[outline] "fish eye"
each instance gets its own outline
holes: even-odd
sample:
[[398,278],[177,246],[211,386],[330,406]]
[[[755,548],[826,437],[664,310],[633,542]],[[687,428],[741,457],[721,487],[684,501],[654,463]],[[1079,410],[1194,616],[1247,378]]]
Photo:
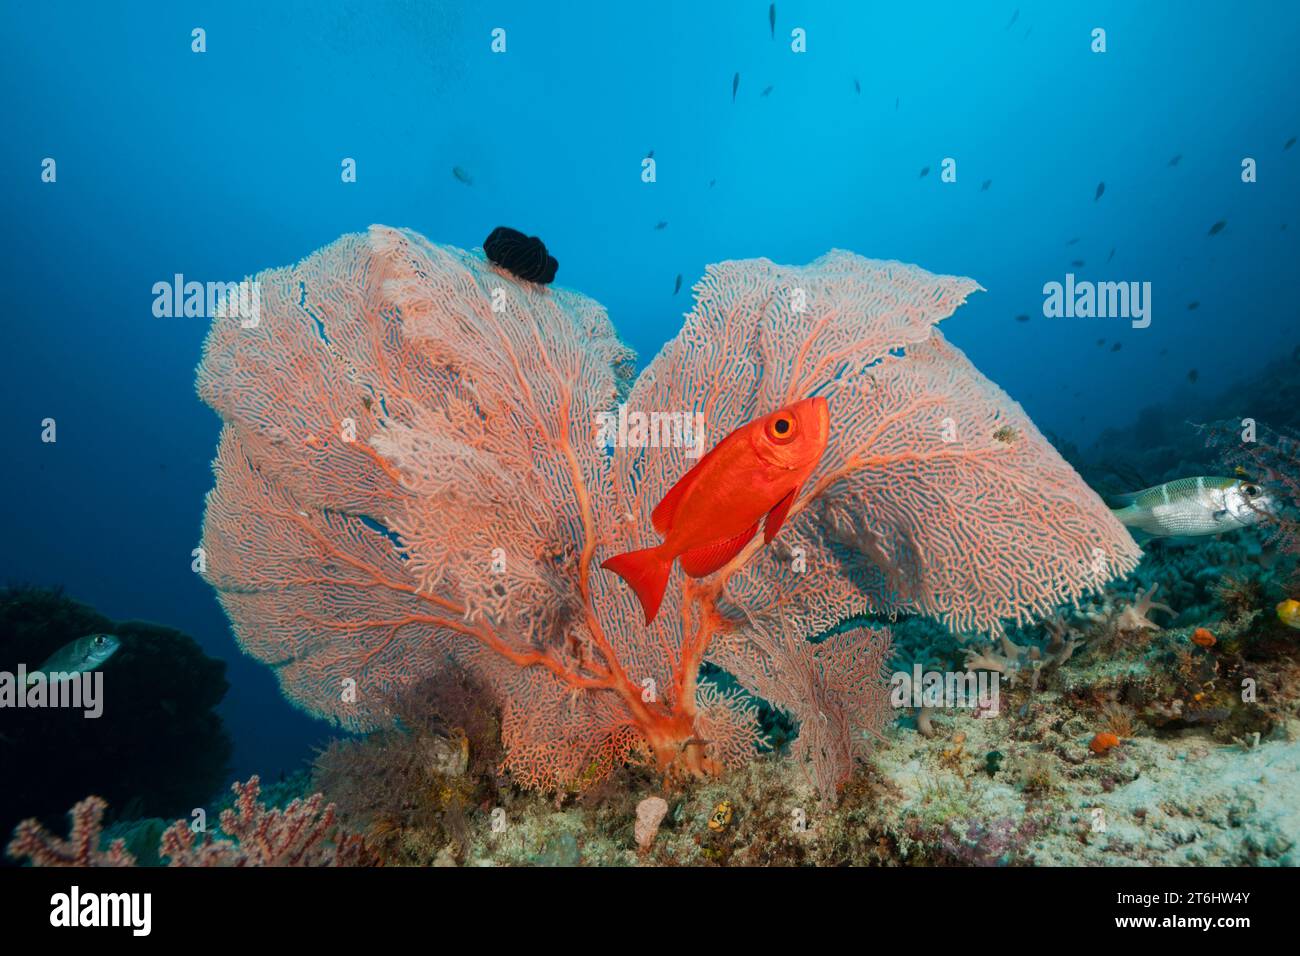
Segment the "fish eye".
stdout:
[[1256,485],[1248,484],[1243,487],[1243,492],[1248,497],[1256,497],[1261,494],[1261,489]]
[[787,413],[779,413],[768,420],[765,430],[769,439],[779,444],[789,443],[794,437],[797,431],[794,418]]
[[94,643],[101,646],[105,643],[106,639],[103,634],[99,634],[94,636]]

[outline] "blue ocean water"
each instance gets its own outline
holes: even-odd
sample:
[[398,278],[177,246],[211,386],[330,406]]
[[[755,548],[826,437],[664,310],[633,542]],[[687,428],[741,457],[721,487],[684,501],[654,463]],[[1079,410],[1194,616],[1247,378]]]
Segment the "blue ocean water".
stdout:
[[[1296,347],[1299,152],[1297,99],[1300,10],[1290,3],[777,3],[773,37],[766,2],[565,3],[263,2],[97,4],[57,2],[0,5],[0,82],[5,90],[0,185],[7,254],[0,259],[6,318],[0,581],[58,585],[112,617],[153,619],[196,636],[208,653],[230,661],[231,690],[221,710],[236,740],[235,773],[296,768],[331,729],[285,704],[268,669],[239,654],[211,589],[191,570],[219,421],[195,396],[192,379],[208,320],[154,317],[152,286],[175,275],[222,282],[295,261],[344,233],[378,222],[414,228],[436,241],[474,248],[500,223],[542,236],[561,263],[556,281],[599,299],[644,363],[676,330],[706,263],[757,256],[802,264],[835,247],[975,278],[984,288],[943,330],[1043,428],[1081,444],[1150,403],[1221,388]],[[1082,279],[1151,282],[1151,324],[1143,329],[1123,319],[1044,318],[1042,287],[1070,272]],[[642,159],[653,149],[657,181],[642,182]],[[40,441],[43,419],[57,420],[58,442]],[[1256,160],[1257,182],[1242,182],[1242,159]],[[341,181],[343,159],[356,160],[357,182]],[[193,29],[206,31],[206,53],[191,51]],[[44,159],[57,161],[57,181],[41,181]],[[791,50],[793,29],[806,31],[806,53]],[[1106,30],[1106,52],[1092,52],[1094,28]],[[506,30],[506,52],[491,51],[495,28]],[[946,159],[955,160],[956,181],[942,179]]]

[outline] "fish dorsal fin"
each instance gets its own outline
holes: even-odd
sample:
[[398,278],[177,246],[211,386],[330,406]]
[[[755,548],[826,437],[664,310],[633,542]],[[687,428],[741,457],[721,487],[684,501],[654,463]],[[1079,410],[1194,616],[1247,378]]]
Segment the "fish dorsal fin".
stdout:
[[700,458],[698,462],[677,481],[655,508],[651,515],[653,527],[662,536],[666,536],[673,523],[676,510],[707,464],[718,455],[719,449],[727,442],[723,441]]
[[773,507],[766,517],[764,524],[764,544],[770,543],[782,526],[786,519],[793,503],[802,488],[802,484],[792,490]]
[[697,578],[706,576],[716,571],[734,558],[757,533],[758,525],[756,521],[749,529],[730,539],[697,548],[683,553],[680,560],[682,569],[687,575]]

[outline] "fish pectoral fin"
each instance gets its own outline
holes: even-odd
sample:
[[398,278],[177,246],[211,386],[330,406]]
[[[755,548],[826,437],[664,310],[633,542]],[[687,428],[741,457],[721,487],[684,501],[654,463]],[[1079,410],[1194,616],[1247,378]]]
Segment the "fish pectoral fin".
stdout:
[[1216,522],[1224,519],[1228,514],[1228,509],[1221,509],[1213,512],[1212,517]]
[[801,485],[792,490],[773,507],[766,517],[764,524],[764,543],[768,545],[776,535],[785,521],[792,505],[802,487]]
[[686,552],[681,555],[680,562],[683,571],[689,576],[697,578],[706,576],[716,571],[732,560],[757,533],[758,523],[756,522],[748,530],[730,539],[703,546]]

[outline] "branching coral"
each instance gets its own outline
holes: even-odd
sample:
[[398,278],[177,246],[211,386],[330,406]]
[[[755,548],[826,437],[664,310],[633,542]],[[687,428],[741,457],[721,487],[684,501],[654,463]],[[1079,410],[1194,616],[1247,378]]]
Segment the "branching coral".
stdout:
[[[710,266],[682,330],[632,384],[632,361],[599,305],[577,293],[519,282],[475,253],[435,245],[409,231],[374,226],[367,235],[346,236],[295,267],[262,273],[260,323],[214,322],[198,374],[199,393],[225,420],[204,527],[208,574],[246,651],[274,665],[284,691],[296,703],[353,727],[368,726],[366,702],[455,660],[488,685],[502,709],[505,769],[525,786],[551,788],[595,780],[623,761],[648,759],[666,773],[703,774],[749,758],[756,735],[752,707],[698,679],[702,663],[783,615],[803,642],[855,614],[926,612],[955,629],[1000,630],[1005,619],[1027,621],[1133,567],[1139,553],[1127,533],[1014,404],[933,328],[978,288],[974,282],[835,251],[803,268],[756,260]],[[653,627],[644,627],[628,588],[597,569],[602,558],[649,544],[651,510],[693,462],[693,448],[657,441],[604,446],[593,434],[617,410],[703,416],[706,447],[751,419],[813,393],[828,398],[832,443],[771,548],[757,538],[717,574],[671,587]],[[995,437],[1008,426],[1020,437],[1010,445]]]
[[1288,554],[1300,555],[1300,463],[1300,435],[1286,431],[1275,431],[1247,419],[1240,422],[1226,420],[1199,427],[1208,445],[1221,453],[1226,464],[1235,471],[1267,486],[1281,506],[1260,513],[1261,522],[1273,531],[1283,550]]
[[1007,676],[1010,687],[1015,687],[1021,676],[1028,674],[1031,691],[1037,691],[1041,677],[1068,661],[1083,641],[1082,637],[1067,626],[1058,614],[1043,622],[1051,635],[1045,650],[1033,645],[1026,646],[1016,645],[1004,634],[999,637],[1000,651],[985,643],[966,650],[965,667],[971,670],[988,670]]
[[1122,633],[1144,630],[1160,630],[1160,626],[1150,619],[1150,614],[1157,609],[1172,616],[1177,613],[1166,604],[1154,600],[1153,597],[1160,584],[1154,584],[1146,590],[1139,588],[1133,600],[1120,610],[1115,623],[1118,630]]
[[[178,820],[161,835],[160,854],[170,858],[171,866],[373,866],[379,862],[362,838],[336,827],[333,805],[322,806],[324,798],[318,793],[304,799],[296,799],[283,809],[268,809],[259,802],[260,782],[255,775],[246,784],[234,783],[235,807],[221,812],[221,829],[237,841],[197,838],[185,820]],[[106,850],[101,850],[103,816],[108,803],[93,795],[78,803],[70,813],[71,828],[68,840],[54,836],[33,819],[20,824],[6,852],[15,860],[29,860],[33,866],[129,867],[137,864],[122,840],[114,840]]]
[[343,831],[336,826],[334,805],[325,805],[321,793],[295,799],[282,809],[268,809],[260,803],[260,780],[254,775],[246,784],[235,783],[232,788],[236,798],[234,807],[221,811],[220,820],[221,830],[236,841],[198,838],[185,820],[177,820],[162,836],[160,852],[172,866],[239,867],[373,866],[379,862],[362,837]]
[[135,865],[136,860],[126,849],[124,840],[114,840],[106,850],[101,850],[103,816],[108,804],[101,797],[89,796],[75,805],[69,813],[71,824],[69,837],[65,840],[50,833],[34,819],[24,821],[18,825],[6,852],[13,860],[28,860],[34,867],[129,867]]

